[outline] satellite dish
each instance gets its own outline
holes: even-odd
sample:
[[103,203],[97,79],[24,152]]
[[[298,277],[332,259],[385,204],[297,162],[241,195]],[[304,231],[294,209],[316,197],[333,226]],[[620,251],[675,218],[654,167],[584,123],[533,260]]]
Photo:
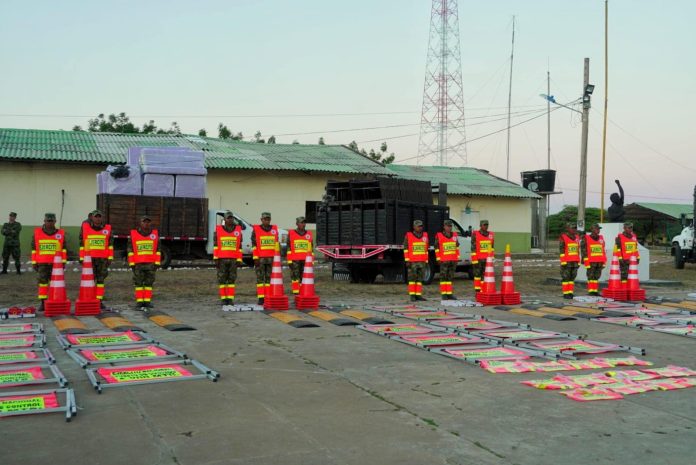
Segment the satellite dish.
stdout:
[[538,183],[534,182],[530,182],[527,187],[530,190],[534,192],[537,192],[539,188]]

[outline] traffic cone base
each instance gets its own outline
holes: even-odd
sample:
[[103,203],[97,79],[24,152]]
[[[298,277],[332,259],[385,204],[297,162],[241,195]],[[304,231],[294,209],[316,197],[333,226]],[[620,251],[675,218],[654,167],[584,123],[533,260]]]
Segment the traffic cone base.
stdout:
[[635,256],[631,256],[630,261],[628,275],[628,282],[627,289],[628,299],[632,301],[641,301],[645,300],[646,296],[645,290],[640,288],[640,284],[638,274],[638,267],[637,260]]
[[44,303],[44,315],[48,317],[60,315],[70,315],[71,303],[66,294],[63,265],[62,260],[62,254],[58,253],[54,257],[52,272],[48,292],[48,296]]
[[521,297],[520,293],[515,291],[512,267],[512,263],[509,244],[507,244],[505,254],[501,287],[502,303],[506,305],[516,305],[521,303]]
[[484,305],[502,305],[502,294],[496,291],[494,264],[493,266],[493,258],[489,256],[487,259],[481,291],[476,294],[476,300]]
[[75,316],[88,316],[99,315],[101,312],[101,306],[98,298],[96,285],[94,279],[91,256],[88,254],[83,258],[82,272],[79,296],[75,303]]
[[615,248],[611,263],[609,279],[608,280],[607,287],[601,291],[601,295],[606,298],[610,298],[619,301],[624,301],[628,299],[628,294],[627,290],[623,288],[621,281],[617,250]]

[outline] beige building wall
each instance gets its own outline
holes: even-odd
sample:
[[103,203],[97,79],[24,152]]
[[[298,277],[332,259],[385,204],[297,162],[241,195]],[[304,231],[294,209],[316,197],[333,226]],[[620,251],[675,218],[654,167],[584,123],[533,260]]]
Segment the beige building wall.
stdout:
[[[450,208],[450,215],[461,223],[465,223],[466,218],[465,210],[468,205],[473,213],[478,213],[479,220],[484,219],[489,220],[491,229],[509,232],[522,232],[531,233],[531,199],[514,199],[495,197],[468,197],[450,194],[448,198],[448,204]],[[473,225],[475,230],[479,225]]]

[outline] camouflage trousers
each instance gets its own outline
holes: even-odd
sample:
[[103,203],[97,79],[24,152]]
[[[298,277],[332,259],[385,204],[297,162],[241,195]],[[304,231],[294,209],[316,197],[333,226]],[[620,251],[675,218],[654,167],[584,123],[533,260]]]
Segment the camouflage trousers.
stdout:
[[52,273],[53,264],[37,264],[36,267],[37,274],[38,294],[38,298],[41,300],[47,299],[48,295],[48,289]]
[[305,265],[305,260],[296,260],[288,263],[291,273],[291,286],[293,294],[299,294],[301,282],[302,282]]
[[619,264],[621,279],[622,282],[627,282],[628,278],[628,273],[630,264],[630,260],[625,260],[619,259]]
[[218,284],[235,284],[237,277],[237,267],[238,263],[236,259],[217,259],[217,276]]
[[579,262],[569,262],[565,265],[561,265],[562,290],[563,296],[572,296],[574,293],[574,283],[579,267]]
[[264,298],[265,294],[266,287],[270,286],[270,280],[272,269],[273,258],[269,257],[263,257],[256,260],[255,269],[256,276],[257,296],[259,299]]
[[473,273],[475,278],[481,279],[482,281],[485,270],[486,264],[486,260],[479,260],[476,264],[472,264]]
[[133,282],[136,287],[150,287],[154,284],[155,280],[156,269],[156,265],[149,263],[138,263],[132,268],[133,274]]
[[441,261],[440,264],[440,270],[439,274],[441,283],[443,281],[451,282],[454,279],[457,263],[456,261]]
[[110,260],[106,258],[92,258],[93,274],[94,272],[95,283],[100,284],[104,284],[105,280],[109,273]]
[[3,263],[3,270],[7,270],[10,260],[10,255],[14,259],[17,270],[20,268],[20,257],[21,251],[19,246],[10,245],[5,243],[3,247],[2,253]]
[[602,273],[604,267],[604,263],[590,263],[590,267],[586,269],[587,279],[590,280],[599,280]]
[[408,292],[410,296],[418,296],[422,295],[422,282],[424,278],[425,271],[425,267],[429,265],[427,262],[407,262],[408,288]]

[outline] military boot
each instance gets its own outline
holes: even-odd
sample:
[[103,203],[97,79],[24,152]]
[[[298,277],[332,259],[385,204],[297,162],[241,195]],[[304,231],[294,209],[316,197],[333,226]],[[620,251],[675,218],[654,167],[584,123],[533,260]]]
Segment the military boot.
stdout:
[[20,264],[18,263],[16,263],[16,271],[17,275],[21,275],[22,274]]

